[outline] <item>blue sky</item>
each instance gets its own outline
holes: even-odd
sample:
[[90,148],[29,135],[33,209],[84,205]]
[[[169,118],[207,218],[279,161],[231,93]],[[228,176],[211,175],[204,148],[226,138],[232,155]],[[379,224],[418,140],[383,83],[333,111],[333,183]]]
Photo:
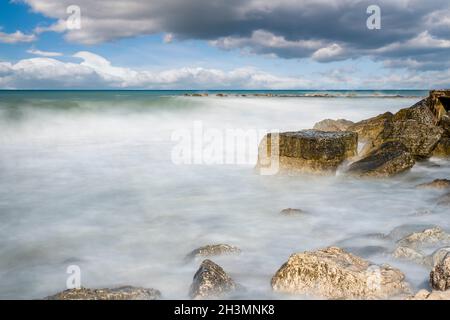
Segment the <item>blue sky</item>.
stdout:
[[[269,3],[261,0],[151,0],[108,1],[17,0],[0,2],[0,88],[77,88],[190,89],[362,89],[370,88],[416,89],[450,86],[450,6],[448,2],[437,0],[427,2],[401,0],[397,1],[319,0],[277,0]],[[366,25],[368,5],[376,2],[381,10],[381,30],[369,30]],[[67,29],[67,7],[74,4],[80,8],[81,29]]]

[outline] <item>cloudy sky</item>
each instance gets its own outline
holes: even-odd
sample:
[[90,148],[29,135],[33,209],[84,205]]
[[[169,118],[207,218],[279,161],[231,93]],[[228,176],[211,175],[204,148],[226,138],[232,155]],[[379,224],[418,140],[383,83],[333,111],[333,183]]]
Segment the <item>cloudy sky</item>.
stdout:
[[[0,5],[0,88],[44,89],[71,88],[107,89],[112,88],[135,89],[388,89],[425,89],[450,86],[450,0],[444,0],[226,0],[1,0]],[[368,29],[366,22],[370,15],[366,9],[371,5],[377,5],[381,10],[381,29]],[[80,21],[74,13],[72,4],[80,9]]]

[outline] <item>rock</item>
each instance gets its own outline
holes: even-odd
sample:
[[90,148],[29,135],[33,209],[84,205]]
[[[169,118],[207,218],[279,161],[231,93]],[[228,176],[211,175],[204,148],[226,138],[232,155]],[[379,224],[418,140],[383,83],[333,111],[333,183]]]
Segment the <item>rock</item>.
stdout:
[[431,229],[437,227],[435,225],[423,224],[405,224],[394,228],[394,229],[389,232],[389,234],[385,235],[384,236],[384,237],[396,242],[403,238],[404,238],[411,234],[416,232],[420,232],[426,229]]
[[443,291],[450,289],[450,253],[447,253],[445,257],[434,267],[430,274],[430,284],[433,289]]
[[444,292],[440,291],[434,291],[430,292],[424,289],[416,293],[416,295],[407,298],[407,300],[450,300],[450,290]]
[[399,259],[411,261],[421,264],[426,264],[425,258],[424,254],[411,248],[402,246],[398,246],[395,250],[392,255],[396,258]]
[[393,297],[409,293],[409,286],[404,280],[404,276],[402,272],[387,265],[374,265],[337,247],[331,247],[317,251],[293,254],[289,259],[276,273],[273,277],[271,283],[273,290],[284,293],[313,295],[333,299],[371,299]]
[[430,255],[427,257],[428,263],[432,267],[434,268],[437,265],[442,262],[445,257],[446,257],[449,252],[450,254],[450,247],[442,247],[444,248],[440,248],[435,251]]
[[448,193],[438,198],[438,200],[437,204],[440,206],[450,206],[450,193]]
[[334,120],[330,119],[326,119],[319,122],[314,125],[313,129],[321,131],[337,132],[338,131],[347,131],[347,130],[350,126],[354,124],[353,122],[348,120],[342,119]]
[[401,246],[412,248],[416,248],[427,245],[450,242],[450,235],[445,232],[445,231],[438,227],[433,227],[435,228],[426,229],[420,232],[415,232],[401,239],[397,243]]
[[74,289],[69,289],[48,297],[44,299],[51,300],[154,300],[158,299],[162,296],[159,290],[143,288],[128,286],[121,287],[112,289],[90,289],[86,288]]
[[237,285],[236,284],[231,277],[229,277],[221,267],[208,259],[203,261],[198,270],[195,274],[193,280],[190,290],[190,297],[194,299],[208,298],[213,297],[219,297],[236,289]]
[[433,181],[432,182],[420,184],[416,186],[416,188],[427,189],[443,189],[450,188],[450,180],[446,179],[437,179]]
[[220,255],[239,254],[241,251],[238,247],[226,244],[216,244],[212,245],[207,245],[196,249],[191,252],[186,256],[186,260],[192,260],[198,257],[207,257]]
[[379,135],[386,127],[390,125],[391,122],[394,115],[390,111],[372,118],[355,123],[353,125],[349,126],[348,131],[357,132],[358,136],[361,141],[371,141],[376,139]]
[[[328,132],[313,130],[304,130],[304,131],[280,133],[277,146],[277,135],[267,134],[260,144],[259,149],[257,169],[260,170],[269,167],[279,166],[279,173],[333,173],[343,161],[357,154],[357,134],[350,132]],[[272,148],[274,153],[271,157]]]
[[439,157],[449,157],[450,155],[450,137],[442,137],[435,148],[432,154],[432,156]]
[[287,209],[283,209],[280,213],[281,215],[290,216],[295,216],[307,214],[306,213],[304,210],[291,208],[285,208]]
[[353,175],[371,177],[386,177],[401,173],[413,167],[415,163],[414,159],[403,144],[397,141],[391,141],[383,144],[379,147],[371,152],[364,158],[353,163],[349,166],[348,173]]

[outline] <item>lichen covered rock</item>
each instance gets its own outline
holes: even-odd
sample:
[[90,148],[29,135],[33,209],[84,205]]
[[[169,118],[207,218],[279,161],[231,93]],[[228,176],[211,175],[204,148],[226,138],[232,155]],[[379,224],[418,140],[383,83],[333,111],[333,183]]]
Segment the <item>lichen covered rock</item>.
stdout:
[[284,293],[303,294],[332,299],[372,299],[394,297],[409,293],[409,287],[402,272],[387,265],[377,266],[361,258],[348,253],[337,247],[330,247],[318,251],[293,254],[285,264],[274,275],[271,282],[273,290]]

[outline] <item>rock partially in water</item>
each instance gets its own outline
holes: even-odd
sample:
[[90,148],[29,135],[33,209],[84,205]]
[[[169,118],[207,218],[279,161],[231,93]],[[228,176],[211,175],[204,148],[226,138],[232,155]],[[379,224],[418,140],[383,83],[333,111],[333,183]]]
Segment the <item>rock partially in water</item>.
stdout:
[[450,290],[444,291],[434,291],[430,292],[424,289],[418,292],[413,296],[407,298],[407,300],[450,300]]
[[235,290],[237,286],[233,279],[229,276],[226,273],[221,267],[208,259],[203,261],[196,273],[195,273],[189,294],[192,299],[213,298],[222,297],[222,296]]
[[348,120],[342,119],[334,120],[330,119],[326,119],[319,122],[314,125],[313,129],[321,131],[337,132],[338,131],[347,131],[347,130],[350,126],[354,124],[353,122]]
[[396,242],[403,238],[404,238],[409,235],[416,232],[420,232],[426,229],[431,229],[436,227],[435,225],[423,224],[405,224],[396,227],[383,237],[386,238]]
[[334,299],[371,299],[395,297],[409,293],[409,285],[404,281],[405,275],[398,270],[387,265],[375,265],[361,258],[348,253],[337,247],[331,247],[317,251],[293,254],[285,264],[274,275],[271,282],[274,291],[295,294],[303,294]]
[[[279,173],[334,173],[340,164],[345,160],[357,154],[357,145],[358,139],[356,134],[352,132],[328,132],[313,130],[304,130],[304,131],[280,133],[281,134],[267,134],[260,144],[259,149],[257,169],[261,171],[263,168],[279,166]],[[277,135],[279,138],[278,145],[276,145]]]
[[44,299],[51,300],[154,300],[159,299],[161,295],[160,291],[153,289],[143,288],[128,286],[121,287],[112,289],[107,288],[103,289],[90,289],[86,288],[74,289],[69,289],[48,297]]
[[400,246],[396,248],[392,254],[394,258],[405,260],[412,261],[419,264],[426,264],[426,260],[424,254],[412,248],[401,246]]
[[202,258],[221,255],[224,255],[239,254],[241,251],[238,247],[226,244],[214,244],[212,245],[207,245],[196,249],[191,252],[186,256],[185,260],[189,261],[199,257],[204,257]]
[[440,206],[450,206],[450,193],[448,193],[438,198],[438,200],[437,204]]
[[445,257],[450,253],[450,247],[444,247],[438,249],[428,256],[427,259],[429,263],[433,268],[437,265],[442,262]]
[[286,216],[301,216],[307,214],[307,212],[301,209],[291,208],[287,208],[280,211],[280,214]]
[[391,122],[394,115],[390,112],[386,112],[386,113],[379,115],[375,117],[358,122],[350,126],[347,130],[357,133],[361,141],[372,141],[376,139],[385,128],[389,126]]
[[445,189],[450,188],[450,180],[446,179],[435,179],[434,181],[417,185],[416,188],[425,189]]
[[386,177],[398,174],[410,169],[414,166],[415,162],[414,158],[403,144],[397,141],[390,141],[385,143],[384,143],[376,149],[369,153],[366,157],[351,164],[347,172],[350,174],[365,177]]
[[441,291],[445,291],[450,289],[450,253],[447,253],[443,259],[434,267],[430,274],[430,284],[433,289]]
[[416,248],[425,246],[430,245],[443,244],[450,243],[450,235],[445,232],[444,230],[439,227],[433,227],[435,228],[426,229],[420,232],[415,232],[399,240],[398,243],[401,246],[412,248]]

